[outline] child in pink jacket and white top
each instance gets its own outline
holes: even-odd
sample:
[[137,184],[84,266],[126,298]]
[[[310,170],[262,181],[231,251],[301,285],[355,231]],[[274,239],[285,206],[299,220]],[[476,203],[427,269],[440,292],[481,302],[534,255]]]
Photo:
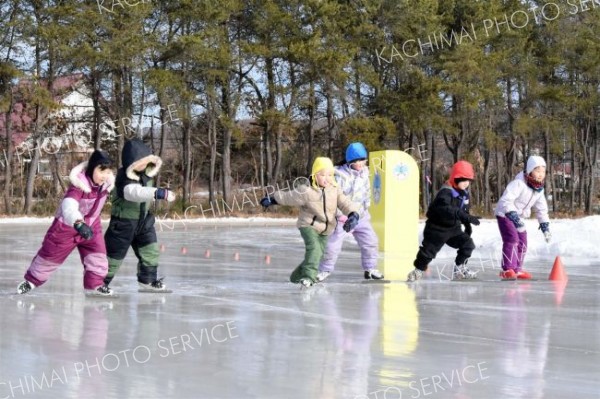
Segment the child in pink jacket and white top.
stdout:
[[25,294],[45,283],[53,272],[63,263],[74,249],[78,249],[84,270],[83,285],[87,294],[98,295],[111,295],[112,291],[102,283],[108,271],[108,263],[105,244],[102,234],[100,213],[114,184],[114,178],[111,168],[111,161],[109,156],[105,151],[95,150],[89,160],[78,165],[71,171],[69,177],[71,184],[59,206],[52,224],[45,236],[41,247],[31,263],[24,276],[24,280],[17,288],[18,294]]
[[503,253],[501,279],[531,279],[531,274],[521,268],[527,249],[527,233],[522,219],[530,217],[532,208],[540,224],[540,229],[543,233],[547,243],[550,239],[548,207],[544,191],[544,181],[546,173],[546,162],[541,156],[530,156],[527,161],[525,172],[521,172],[508,185],[498,203],[495,212],[503,242]]

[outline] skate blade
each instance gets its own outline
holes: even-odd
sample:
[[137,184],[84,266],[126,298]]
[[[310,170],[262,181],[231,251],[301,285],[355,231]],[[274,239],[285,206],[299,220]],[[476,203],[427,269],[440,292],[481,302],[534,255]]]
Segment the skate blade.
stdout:
[[85,292],[85,297],[90,298],[94,298],[94,299],[98,298],[109,299],[115,298],[119,298],[119,294],[104,295],[96,293],[91,292],[89,293]]
[[169,293],[173,293],[173,290],[169,289],[162,290],[144,289],[140,288],[138,291],[140,293],[153,293],[158,294]]
[[391,280],[381,279],[366,279],[362,281],[362,284],[386,284],[391,283]]

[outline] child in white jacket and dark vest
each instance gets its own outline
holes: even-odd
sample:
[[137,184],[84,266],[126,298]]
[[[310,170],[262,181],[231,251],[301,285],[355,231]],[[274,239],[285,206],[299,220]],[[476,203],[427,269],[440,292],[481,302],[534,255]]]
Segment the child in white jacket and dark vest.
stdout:
[[525,171],[520,173],[508,185],[499,201],[495,212],[503,242],[503,249],[502,270],[499,276],[504,279],[531,279],[531,274],[522,269],[523,262],[527,249],[527,233],[522,219],[530,217],[532,208],[535,212],[540,225],[540,229],[544,235],[546,242],[550,241],[551,237],[549,225],[548,207],[544,191],[544,182],[546,174],[546,162],[541,156],[530,156],[527,161]]

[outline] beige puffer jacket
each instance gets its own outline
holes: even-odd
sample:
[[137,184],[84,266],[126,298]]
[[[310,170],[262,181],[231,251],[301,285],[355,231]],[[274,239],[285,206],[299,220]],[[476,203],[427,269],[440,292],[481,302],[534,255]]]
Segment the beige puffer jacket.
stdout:
[[316,188],[303,185],[291,191],[277,191],[272,195],[278,204],[301,207],[297,223],[297,228],[306,227],[313,227],[320,235],[330,235],[334,230],[337,224],[336,215],[336,210],[339,208],[344,215],[359,211],[359,205],[352,202],[349,198],[344,195],[339,187],[334,186],[330,186],[326,188]]

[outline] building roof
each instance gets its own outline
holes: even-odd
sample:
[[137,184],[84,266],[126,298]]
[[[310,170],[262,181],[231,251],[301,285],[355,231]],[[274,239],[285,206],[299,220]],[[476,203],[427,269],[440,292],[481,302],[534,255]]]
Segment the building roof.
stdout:
[[[32,78],[22,78],[13,89],[13,93],[15,101],[11,118],[12,125],[11,128],[12,133],[11,137],[14,146],[18,146],[26,140],[32,132],[32,126],[31,125],[34,121],[34,114],[35,110],[33,106],[29,106],[25,98],[28,91],[35,83]],[[81,73],[57,77],[53,82],[51,90],[55,101],[59,102],[68,95],[75,91],[85,83],[85,76]],[[0,115],[0,135],[6,138],[6,124],[5,115]],[[39,80],[38,84],[42,86],[47,86],[47,81],[43,80]]]

